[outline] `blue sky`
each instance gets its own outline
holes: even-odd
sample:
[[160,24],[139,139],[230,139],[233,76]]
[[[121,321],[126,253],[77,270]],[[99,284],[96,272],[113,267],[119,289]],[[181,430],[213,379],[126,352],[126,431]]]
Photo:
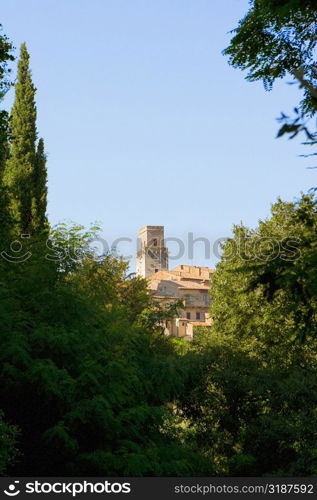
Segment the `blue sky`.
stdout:
[[[246,83],[243,73],[230,67],[221,52],[229,43],[231,31],[246,11],[249,2],[241,0],[66,0],[62,2],[55,0],[2,0],[2,23],[5,31],[17,48],[25,40],[30,51],[33,77],[37,89],[38,123],[39,134],[44,137],[48,156],[49,186],[49,217],[52,224],[65,219],[88,225],[95,220],[102,223],[104,239],[110,244],[117,238],[126,237],[134,240],[138,228],[145,225],[165,225],[167,236],[184,239],[186,250],[180,260],[171,260],[171,267],[180,263],[214,266],[216,258],[205,259],[202,244],[195,244],[193,259],[189,257],[186,243],[188,233],[214,241],[218,238],[230,236],[232,225],[241,221],[254,227],[260,219],[268,216],[271,204],[279,196],[290,201],[315,184],[316,171],[307,169],[309,162],[297,157],[303,151],[298,142],[275,138],[277,127],[276,118],[282,110],[290,113],[298,98],[298,89],[281,81],[270,94],[265,92],[261,83]],[[135,242],[125,242],[118,249],[125,255],[134,254]],[[175,256],[177,246],[170,244],[171,258]],[[12,102],[12,93],[7,98],[7,107]]]

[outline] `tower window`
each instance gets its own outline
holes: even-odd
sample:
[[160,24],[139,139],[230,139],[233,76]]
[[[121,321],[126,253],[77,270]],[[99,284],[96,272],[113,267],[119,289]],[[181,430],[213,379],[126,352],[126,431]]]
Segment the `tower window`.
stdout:
[[153,246],[156,247],[158,246],[158,241],[155,237],[153,240]]

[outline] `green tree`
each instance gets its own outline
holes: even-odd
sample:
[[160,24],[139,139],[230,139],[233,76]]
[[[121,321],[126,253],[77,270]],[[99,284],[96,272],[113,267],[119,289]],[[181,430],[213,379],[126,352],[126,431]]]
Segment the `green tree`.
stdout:
[[227,333],[223,329],[222,333],[199,332],[195,337],[189,353],[185,356],[189,369],[184,391],[178,407],[192,440],[196,445],[200,453],[209,458],[217,475],[242,476],[304,476],[315,475],[317,470],[316,440],[317,368],[316,358],[317,348],[316,338],[309,344],[283,344],[272,346],[256,338]]
[[29,54],[24,43],[22,43],[18,65],[18,74],[17,81],[15,85],[15,99],[12,110],[10,123],[12,136],[10,157],[6,164],[4,178],[5,182],[9,189],[13,214],[17,223],[17,228],[20,234],[32,234],[33,230],[32,211],[32,199],[34,195],[35,164],[36,162],[36,115],[35,94],[36,90],[33,84],[29,67]]
[[38,233],[46,229],[47,229],[48,223],[46,214],[47,208],[47,180],[46,157],[44,149],[44,141],[41,137],[38,142],[35,159],[34,170],[34,177],[33,181],[34,185],[33,198],[33,208],[32,212],[33,224],[35,232]]
[[[6,36],[2,31],[2,27],[0,24],[0,103],[11,85],[11,82],[9,78],[10,74],[10,69],[7,64],[15,59],[12,54],[12,45]],[[1,109],[0,112],[0,176],[2,176],[5,161],[7,157],[8,147],[8,115],[5,110]]]
[[[9,200],[7,191],[3,184],[4,165],[8,155],[8,113],[4,110],[0,108],[0,241],[1,251],[5,248],[10,240],[10,227]],[[9,78],[10,74],[9,62],[14,60],[12,53],[12,45],[6,36],[2,33],[0,24],[0,103],[1,103],[7,91],[10,87],[11,83]]]
[[100,230],[98,224],[94,224],[87,231],[82,225],[61,223],[51,229],[49,243],[50,251],[48,255],[49,259],[57,262],[59,270],[73,286],[77,287],[80,292],[91,298],[102,307],[106,309],[124,309],[125,314],[129,311],[128,318],[132,325],[139,316],[152,302],[147,287],[147,280],[136,276],[132,278],[128,274],[129,264],[126,260],[108,253],[98,256],[94,243],[100,239],[98,235]]
[[311,0],[252,0],[250,9],[234,31],[234,35],[229,46],[225,49],[224,53],[229,56],[229,62],[235,67],[248,71],[247,77],[248,81],[262,80],[267,90],[271,89],[275,80],[290,74],[300,79],[303,86],[304,96],[302,107],[305,112],[316,111],[317,97],[314,90],[317,86],[315,52],[317,37],[317,11],[315,2]]
[[[1,250],[5,247],[10,239],[10,216],[8,208],[8,198],[6,190],[3,185],[3,173],[4,163],[7,157],[8,145],[8,116],[5,110],[0,109],[0,240]],[[13,463],[16,452],[15,448],[17,435],[17,429],[7,423],[4,419],[2,410],[0,408],[0,474],[5,472],[8,465]],[[1,31],[0,36],[0,103],[11,84],[9,78],[10,71],[8,67],[8,62],[13,60],[12,51],[12,46],[7,37]],[[3,284],[3,273],[4,263],[2,258],[0,258],[0,288]]]
[[[317,112],[317,84],[316,61],[317,23],[317,12],[316,3],[312,0],[252,0],[250,9],[234,31],[234,35],[229,46],[224,50],[224,54],[228,55],[230,64],[235,67],[244,70],[248,70],[247,80],[251,81],[262,80],[266,90],[271,90],[275,80],[291,75],[303,91],[303,98],[299,106],[294,108],[294,113],[292,117],[281,112],[279,121],[282,125],[278,132],[278,137],[288,134],[290,139],[296,137],[299,133],[303,133],[305,138],[304,145],[315,146],[317,142],[316,124],[312,125],[309,119]],[[303,156],[316,156],[317,152]]]
[[255,335],[269,342],[278,344],[283,340],[287,342],[297,339],[305,340],[316,336],[317,332],[316,302],[317,292],[317,215],[316,202],[312,196],[304,196],[296,203],[278,202],[272,206],[272,217],[259,223],[259,227],[252,231],[243,226],[235,226],[234,237],[225,243],[223,256],[214,276],[212,286],[212,303],[211,312],[214,323],[214,328],[217,332],[224,331],[235,334],[251,336]]

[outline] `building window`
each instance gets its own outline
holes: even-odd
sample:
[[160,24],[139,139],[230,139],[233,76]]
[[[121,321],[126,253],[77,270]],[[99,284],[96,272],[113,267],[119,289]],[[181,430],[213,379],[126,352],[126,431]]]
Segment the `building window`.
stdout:
[[192,313],[188,312],[186,314],[187,319],[191,319],[191,314]]
[[200,320],[201,318],[200,312],[196,312],[196,320]]
[[157,273],[159,270],[160,269],[155,269],[155,273]]
[[158,246],[158,241],[155,237],[153,240],[153,246],[156,247]]

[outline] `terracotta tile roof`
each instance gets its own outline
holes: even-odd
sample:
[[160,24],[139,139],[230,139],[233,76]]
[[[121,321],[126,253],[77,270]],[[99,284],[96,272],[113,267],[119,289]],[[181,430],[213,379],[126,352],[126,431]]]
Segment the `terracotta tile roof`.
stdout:
[[[182,280],[191,281],[208,281],[209,283],[210,276],[214,271],[208,268],[198,268],[201,269],[208,270],[207,273],[200,274],[195,274],[185,271],[187,270],[181,270],[177,268],[173,270],[160,270],[148,277],[149,280],[157,280],[168,279],[172,281],[184,281]],[[197,268],[197,266],[193,266],[191,267]]]
[[[210,286],[204,283],[197,283],[189,281],[179,281],[175,282],[172,282],[178,290],[203,290],[208,291],[210,288]],[[167,279],[162,280],[158,279],[159,280],[151,280],[149,284],[149,289],[153,290],[157,289],[159,284],[163,281],[167,281],[169,282],[172,280],[165,280]]]

